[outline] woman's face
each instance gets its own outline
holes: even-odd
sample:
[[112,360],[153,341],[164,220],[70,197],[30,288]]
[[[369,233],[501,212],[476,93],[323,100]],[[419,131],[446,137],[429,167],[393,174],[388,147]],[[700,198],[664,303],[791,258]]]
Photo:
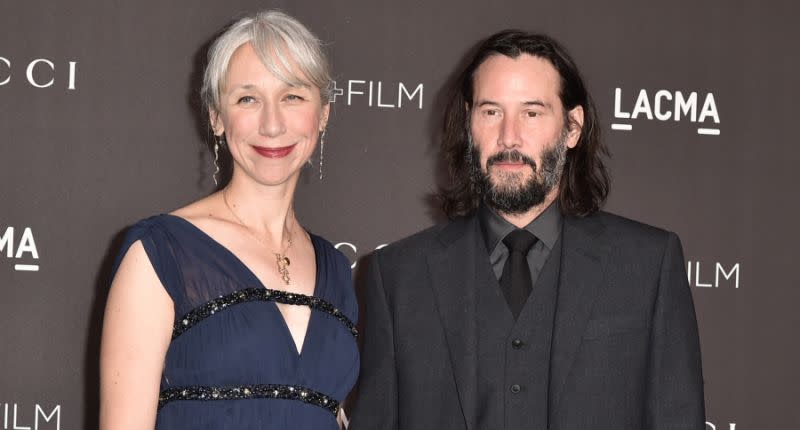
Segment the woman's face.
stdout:
[[219,112],[211,112],[211,122],[216,136],[224,133],[234,162],[234,177],[242,173],[261,185],[280,185],[298,177],[301,168],[314,151],[320,133],[326,126],[330,105],[322,105],[319,89],[313,86],[292,86],[282,81],[268,71],[261,61],[250,43],[246,43],[235,51],[229,63],[227,75],[222,87]]

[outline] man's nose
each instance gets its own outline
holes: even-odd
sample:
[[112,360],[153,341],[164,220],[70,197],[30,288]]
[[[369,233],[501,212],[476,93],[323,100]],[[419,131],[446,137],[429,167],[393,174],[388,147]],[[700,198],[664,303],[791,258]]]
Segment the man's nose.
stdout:
[[505,116],[502,120],[500,131],[500,135],[498,137],[498,144],[507,148],[514,148],[519,146],[521,142],[519,131],[519,123],[515,117]]

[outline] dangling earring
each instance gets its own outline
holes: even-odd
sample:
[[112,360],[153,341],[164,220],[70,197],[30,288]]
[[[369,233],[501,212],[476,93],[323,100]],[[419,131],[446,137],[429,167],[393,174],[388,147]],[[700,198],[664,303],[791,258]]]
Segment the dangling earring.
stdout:
[[218,174],[220,173],[219,160],[219,148],[225,144],[224,135],[220,135],[214,144],[214,161],[215,171],[212,176],[215,186],[218,186]]
[[324,139],[326,130],[324,129],[323,129],[320,136],[320,151],[319,170],[320,176],[319,174],[319,179],[322,180],[323,178],[323,165],[324,143]]

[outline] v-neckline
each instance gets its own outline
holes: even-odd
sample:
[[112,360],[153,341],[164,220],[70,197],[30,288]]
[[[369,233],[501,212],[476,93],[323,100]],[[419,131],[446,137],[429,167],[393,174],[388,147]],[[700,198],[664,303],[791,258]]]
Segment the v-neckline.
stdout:
[[[165,216],[176,219],[188,226],[199,234],[203,238],[214,246],[220,249],[238,266],[245,272],[246,276],[250,278],[261,288],[275,291],[275,289],[268,288],[244,261],[240,258],[232,251],[199,227],[187,219],[180,216],[167,213]],[[276,314],[283,331],[288,344],[297,359],[301,359],[306,348],[307,343],[309,339],[313,321],[315,320],[315,311],[311,309],[301,347],[299,350],[286,320],[280,309],[274,301],[269,301]],[[320,281],[321,269],[321,253],[318,245],[316,236],[309,232],[310,237],[315,257],[315,272],[314,289],[311,297],[323,298],[319,297],[321,280]]]

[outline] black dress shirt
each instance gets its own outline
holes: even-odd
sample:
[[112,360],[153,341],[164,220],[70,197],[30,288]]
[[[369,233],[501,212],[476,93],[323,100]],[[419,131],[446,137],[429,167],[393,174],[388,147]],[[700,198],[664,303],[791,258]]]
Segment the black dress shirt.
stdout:
[[[539,238],[537,243],[532,247],[527,256],[527,260],[530,270],[532,283],[534,286],[550,253],[560,236],[563,219],[557,204],[553,202],[549,207],[524,228]],[[478,215],[483,236],[489,255],[490,263],[496,278],[499,280],[502,274],[504,265],[509,255],[508,249],[502,241],[504,237],[518,227],[507,221],[485,203],[480,206]]]

